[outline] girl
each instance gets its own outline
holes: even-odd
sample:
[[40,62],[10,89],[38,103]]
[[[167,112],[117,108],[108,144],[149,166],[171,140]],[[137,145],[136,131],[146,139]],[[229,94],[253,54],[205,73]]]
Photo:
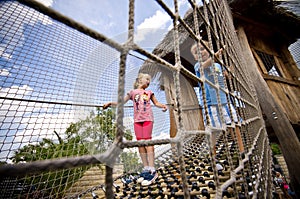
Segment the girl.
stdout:
[[[140,72],[134,84],[134,89],[129,92],[124,98],[124,104],[129,100],[133,100],[134,114],[134,129],[137,140],[148,140],[152,139],[152,132],[154,119],[150,101],[151,100],[155,106],[161,108],[165,111],[167,110],[167,106],[159,102],[156,98],[153,92],[149,90],[144,90],[150,85],[151,76]],[[141,176],[138,180],[143,186],[147,186],[153,183],[158,176],[154,164],[154,146],[139,146],[139,151],[144,168],[142,172],[141,171]],[[116,105],[116,102],[110,102],[103,105],[103,110],[112,105]]]

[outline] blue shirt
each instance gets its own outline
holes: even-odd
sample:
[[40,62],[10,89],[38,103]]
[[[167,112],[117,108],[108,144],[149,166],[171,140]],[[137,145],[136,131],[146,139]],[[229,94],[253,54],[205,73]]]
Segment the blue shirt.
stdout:
[[[223,88],[225,88],[224,79],[221,65],[217,63],[216,62],[213,66],[209,66],[209,67],[204,68],[204,75],[207,80],[215,84],[213,73],[214,72],[216,76],[220,87]],[[204,84],[206,95],[207,104],[210,105],[217,105],[217,90],[213,87],[206,83]],[[226,93],[220,90],[220,96],[221,104],[227,104],[227,102]],[[199,77],[201,76],[199,68],[200,68],[200,65],[198,61],[194,66],[195,72],[197,77]],[[202,101],[202,94],[200,84],[199,87],[200,98]],[[212,70],[214,65],[215,68],[215,71]],[[200,102],[200,105],[203,105],[203,102]]]

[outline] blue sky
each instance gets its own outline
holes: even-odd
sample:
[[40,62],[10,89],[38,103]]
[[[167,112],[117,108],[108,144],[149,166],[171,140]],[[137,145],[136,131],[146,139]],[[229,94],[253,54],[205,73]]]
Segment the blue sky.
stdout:
[[[41,3],[56,10],[64,15],[69,17],[100,33],[110,36],[110,38],[117,38],[122,37],[121,41],[124,41],[127,35],[128,8],[129,0],[64,0],[37,0]],[[135,0],[135,18],[136,42],[142,42],[145,38],[151,34],[156,34],[157,41],[152,41],[150,44],[148,39],[146,45],[153,45],[152,48],[158,43],[164,33],[172,27],[172,22],[170,18],[155,1],[149,0],[146,1],[142,0]],[[179,6],[180,14],[182,17],[189,8],[188,1],[180,0],[178,4]],[[165,2],[173,11],[173,0],[166,0]],[[149,46],[142,46],[146,48]]]
[[[30,11],[18,6],[14,1],[1,1],[7,8],[3,6],[0,10],[0,23],[1,27],[0,34],[1,41],[0,46],[0,97],[5,98],[11,98],[72,103],[101,104],[116,99],[117,93],[118,75],[119,53],[118,52],[84,35],[69,29],[58,23],[54,23],[49,17],[37,15]],[[39,103],[15,100],[0,99],[1,112],[0,117],[0,139],[1,147],[0,161],[11,155],[13,150],[20,147],[26,143],[34,143],[44,138],[55,139],[54,130],[62,134],[70,123],[85,116],[92,108],[73,107],[56,104]],[[56,10],[62,14],[120,43],[125,42],[127,36],[128,0],[111,0],[107,1],[93,0],[38,0],[43,4]],[[155,1],[136,0],[135,11],[135,42],[143,48],[150,51],[160,42],[163,37],[172,27],[172,22],[170,18]],[[167,135],[169,123],[168,118],[168,112],[164,113],[160,109],[154,108],[156,120],[154,135]],[[127,61],[126,92],[131,88],[139,67],[144,61],[130,56]],[[153,81],[149,89],[153,90],[159,100],[164,100],[164,93],[157,90],[157,83]],[[179,1],[180,13],[182,17],[189,7],[186,1]],[[132,115],[125,115],[124,123],[132,129]],[[25,17],[12,18],[10,14],[1,12],[13,12]],[[169,0],[165,3],[172,8],[173,0]],[[60,49],[53,50],[54,46]]]

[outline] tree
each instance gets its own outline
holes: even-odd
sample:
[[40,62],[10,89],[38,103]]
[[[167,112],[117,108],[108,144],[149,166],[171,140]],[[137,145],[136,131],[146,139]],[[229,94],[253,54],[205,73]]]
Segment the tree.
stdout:
[[[91,112],[89,116],[84,120],[72,124],[67,128],[66,133],[68,138],[75,136],[80,136],[82,142],[86,147],[89,151],[89,154],[92,154],[106,151],[113,142],[115,138],[116,134],[115,113],[114,109],[102,110],[98,108],[97,113]],[[132,140],[133,136],[130,130],[125,130],[124,134],[124,138],[128,140]]]
[[[79,156],[89,154],[104,152],[114,140],[116,132],[116,126],[114,121],[115,113],[111,109],[103,111],[99,109],[96,115],[93,111],[86,118],[75,123],[71,123],[63,135],[59,135],[56,131],[54,133],[58,136],[58,141],[55,141],[45,138],[40,142],[36,144],[29,144],[24,146],[15,152],[15,155],[11,158],[14,163],[25,162],[30,162],[40,160],[44,160],[65,157]],[[89,167],[90,166],[42,173],[39,175],[29,176],[25,178],[24,185],[31,185],[31,190],[36,190],[30,195],[33,199],[35,194],[39,192],[37,197],[46,196],[53,196],[57,198],[61,198],[65,190],[78,180]],[[127,140],[131,140],[132,136],[130,131],[126,130],[124,136]],[[124,161],[131,161],[136,154],[130,154],[129,156],[125,155]]]

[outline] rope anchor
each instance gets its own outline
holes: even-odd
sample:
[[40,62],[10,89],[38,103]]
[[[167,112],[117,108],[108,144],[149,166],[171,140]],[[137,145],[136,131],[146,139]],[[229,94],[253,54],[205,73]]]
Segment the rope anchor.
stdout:
[[276,120],[279,118],[276,116],[276,112],[273,112],[272,115],[273,115],[273,119]]

